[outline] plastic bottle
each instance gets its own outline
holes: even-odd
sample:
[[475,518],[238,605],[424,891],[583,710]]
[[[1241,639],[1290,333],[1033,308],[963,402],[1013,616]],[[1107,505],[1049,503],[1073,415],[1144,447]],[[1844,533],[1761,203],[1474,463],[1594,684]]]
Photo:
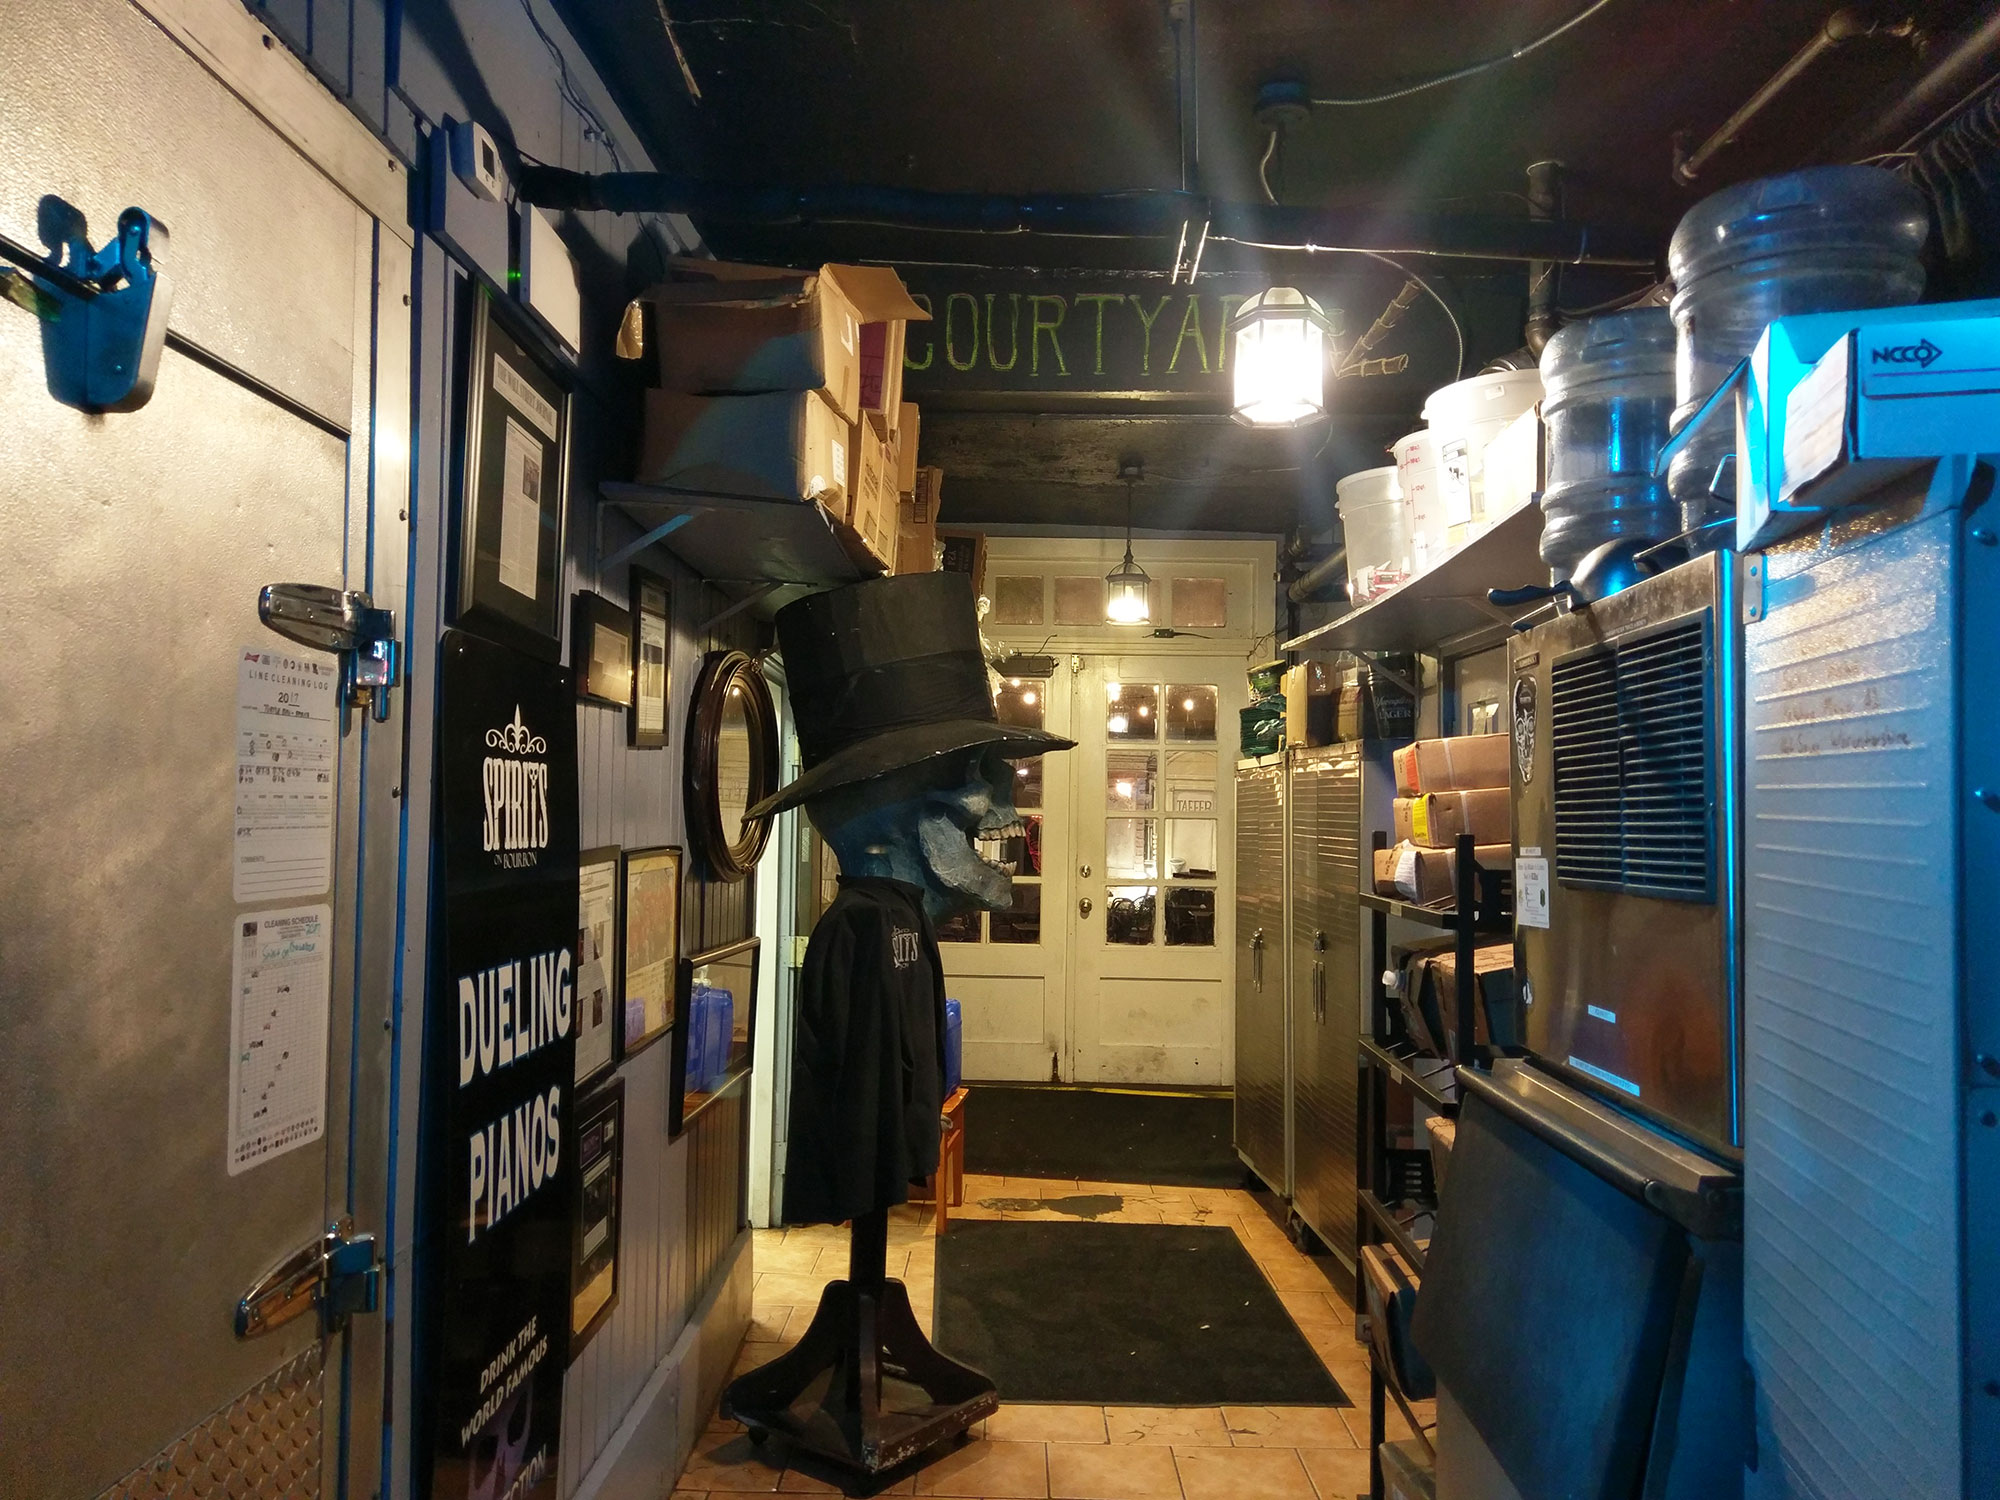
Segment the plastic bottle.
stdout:
[[[1914,303],[1922,293],[1924,278],[1920,257],[1929,224],[1924,200],[1911,184],[1881,168],[1839,164],[1736,184],[1699,202],[1684,216],[1669,242],[1669,267],[1677,289],[1670,308],[1678,334],[1675,431],[1755,345],[1767,325],[1777,318],[1811,312],[1857,310]],[[1673,463],[1668,482],[1687,530],[1730,513],[1729,505],[1710,496],[1709,487],[1720,459],[1733,451],[1733,425],[1719,418],[1712,419]]]
[[1653,478],[1653,465],[1668,436],[1676,399],[1676,331],[1666,308],[1649,308],[1610,314],[1569,324],[1550,339],[1541,356],[1547,452],[1541,556],[1558,576],[1568,576],[1578,561],[1602,542],[1627,537],[1664,541],[1683,529],[1665,480]]

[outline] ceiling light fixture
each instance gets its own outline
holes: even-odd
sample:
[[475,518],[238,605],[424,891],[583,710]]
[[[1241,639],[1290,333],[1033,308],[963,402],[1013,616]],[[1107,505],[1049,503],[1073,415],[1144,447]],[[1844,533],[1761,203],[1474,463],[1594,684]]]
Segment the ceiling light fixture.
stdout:
[[1127,532],[1124,556],[1119,566],[1106,575],[1106,618],[1109,623],[1120,625],[1141,625],[1150,623],[1150,578],[1134,559],[1131,542],[1133,495],[1141,470],[1137,463],[1123,463],[1118,476],[1125,481],[1127,488]]
[[1230,333],[1234,348],[1233,415],[1238,422],[1254,427],[1296,428],[1325,418],[1329,325],[1317,301],[1293,288],[1280,286],[1268,289],[1245,302],[1232,320]]

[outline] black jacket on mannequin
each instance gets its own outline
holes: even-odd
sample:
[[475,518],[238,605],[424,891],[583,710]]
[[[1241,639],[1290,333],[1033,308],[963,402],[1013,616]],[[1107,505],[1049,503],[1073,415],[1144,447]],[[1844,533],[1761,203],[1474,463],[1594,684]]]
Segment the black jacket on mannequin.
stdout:
[[885,878],[841,877],[839,894],[816,925],[809,942],[796,1009],[783,1216],[787,1224],[836,1223],[907,1201],[910,1181],[932,1174],[938,1166],[944,1061],[944,990],[940,954],[918,887]]

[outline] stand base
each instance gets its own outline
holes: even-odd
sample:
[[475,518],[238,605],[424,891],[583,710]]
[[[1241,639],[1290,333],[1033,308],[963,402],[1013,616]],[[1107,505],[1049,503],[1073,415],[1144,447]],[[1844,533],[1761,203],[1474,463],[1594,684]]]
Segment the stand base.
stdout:
[[732,1382],[722,1397],[722,1414],[746,1424],[754,1440],[772,1432],[783,1434],[794,1447],[871,1478],[897,1468],[999,1409],[996,1388],[986,1376],[937,1352],[917,1324],[903,1283],[884,1279],[868,1290],[856,1281],[834,1281],[827,1286],[811,1325],[795,1349]]

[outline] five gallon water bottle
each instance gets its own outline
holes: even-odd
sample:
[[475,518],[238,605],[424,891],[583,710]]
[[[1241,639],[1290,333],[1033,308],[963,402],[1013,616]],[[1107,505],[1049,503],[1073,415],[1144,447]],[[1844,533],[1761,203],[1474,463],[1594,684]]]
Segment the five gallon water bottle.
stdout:
[[1582,558],[1603,542],[1623,538],[1662,542],[1681,531],[1680,515],[1664,480],[1653,477],[1653,465],[1668,436],[1676,398],[1676,334],[1666,308],[1649,308],[1610,314],[1570,324],[1552,337],[1540,357],[1547,463],[1541,555],[1557,575],[1567,577]]
[[[1889,172],[1872,166],[1824,166],[1734,185],[1701,201],[1683,217],[1669,244],[1669,266],[1677,289],[1670,308],[1678,334],[1675,429],[1685,422],[1736,364],[1750,353],[1766,325],[1777,318],[1811,312],[1855,310],[1914,303],[1922,292],[1924,277],[1919,257],[1928,231],[1925,204],[1915,188]],[[1728,514],[1732,508],[1708,492],[1719,461],[1734,450],[1733,423],[1713,418],[1673,463],[1668,482],[1687,529]]]

